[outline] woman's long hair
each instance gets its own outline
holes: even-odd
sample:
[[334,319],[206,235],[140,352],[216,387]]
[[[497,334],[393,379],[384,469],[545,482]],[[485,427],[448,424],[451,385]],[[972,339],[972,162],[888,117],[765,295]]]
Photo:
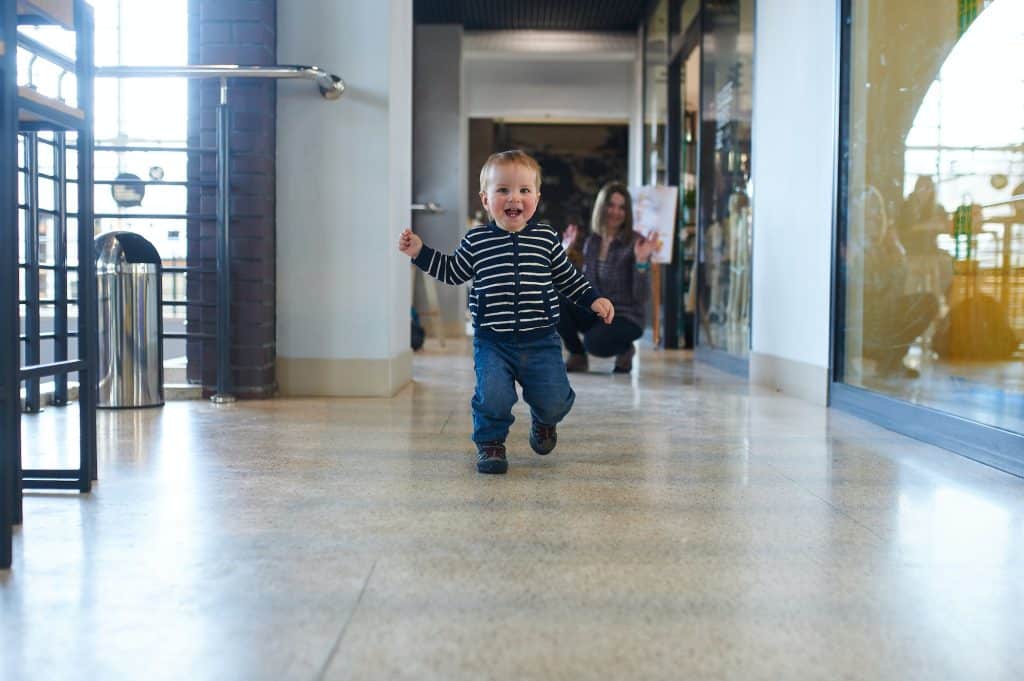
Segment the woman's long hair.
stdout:
[[633,238],[633,212],[631,195],[626,185],[619,182],[609,182],[601,188],[595,200],[592,213],[590,226],[592,233],[600,234],[602,238],[606,238],[605,212],[608,203],[614,194],[620,194],[624,200],[625,218],[616,238],[625,243],[631,243]]

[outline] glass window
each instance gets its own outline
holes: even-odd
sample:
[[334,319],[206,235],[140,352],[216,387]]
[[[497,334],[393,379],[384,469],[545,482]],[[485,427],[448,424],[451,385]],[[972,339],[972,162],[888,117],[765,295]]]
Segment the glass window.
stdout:
[[[98,148],[94,162],[96,179],[108,182],[126,173],[148,183],[139,206],[127,206],[116,203],[109,184],[96,185],[95,212],[115,216],[96,219],[97,232],[124,230],[141,234],[157,247],[165,267],[185,267],[187,258],[187,232],[184,220],[147,217],[153,215],[179,215],[187,212],[187,188],[173,184],[187,179],[187,154],[180,151],[123,151],[122,146],[182,148],[187,145],[188,103],[188,81],[183,78],[99,78],[95,85],[95,137]],[[96,33],[95,56],[97,65],[159,65],[188,63],[188,1],[168,0],[158,3],[141,0],[94,0]],[[185,306],[164,307],[164,325],[167,332],[183,332],[186,315]],[[186,299],[182,275],[164,275],[165,300]],[[185,354],[185,342],[171,339],[165,343],[165,357],[171,360]]]
[[838,364],[844,382],[1017,432],[1024,431],[1024,138],[1024,4],[1018,0],[995,0],[937,4],[928,0],[852,0],[849,43],[848,136],[844,158],[845,192],[841,199],[845,216]]
[[701,241],[697,336],[699,344],[742,357],[749,355],[750,303],[751,299],[752,189],[750,171],[752,105],[752,76],[754,1],[750,0],[728,0],[705,4],[702,42],[703,60],[701,91],[701,168],[699,184]]

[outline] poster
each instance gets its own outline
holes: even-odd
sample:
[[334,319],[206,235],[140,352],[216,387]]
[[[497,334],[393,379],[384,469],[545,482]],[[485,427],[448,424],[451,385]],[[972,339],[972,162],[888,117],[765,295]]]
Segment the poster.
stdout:
[[643,236],[654,239],[657,246],[651,257],[652,263],[670,264],[672,257],[672,241],[674,233],[678,200],[678,188],[674,186],[645,186],[632,188],[634,220],[634,230]]

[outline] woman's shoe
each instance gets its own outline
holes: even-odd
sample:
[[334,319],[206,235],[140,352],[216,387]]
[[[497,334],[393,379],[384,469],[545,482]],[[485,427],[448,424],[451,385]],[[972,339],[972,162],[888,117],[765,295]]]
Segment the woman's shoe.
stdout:
[[635,354],[635,347],[630,345],[629,349],[616,357],[613,373],[630,373],[632,369],[632,361]]
[[588,356],[585,354],[570,353],[565,363],[567,372],[586,372],[589,368]]

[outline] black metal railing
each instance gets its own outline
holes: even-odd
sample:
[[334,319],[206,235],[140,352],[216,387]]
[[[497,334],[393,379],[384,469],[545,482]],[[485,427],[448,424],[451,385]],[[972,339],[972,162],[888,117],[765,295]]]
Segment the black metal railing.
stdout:
[[[93,67],[93,9],[83,0],[74,0],[75,55],[73,59],[19,32],[14,3],[0,3],[0,40],[10,47],[0,55],[0,206],[9,206],[8,218],[0,221],[0,523],[0,569],[11,566],[11,525],[22,522],[22,489],[72,489],[87,493],[97,476],[96,441],[96,410],[98,394],[97,307],[93,245],[95,220],[143,219],[165,220],[217,220],[216,267],[168,265],[163,272],[175,282],[184,274],[186,296],[173,295],[163,303],[168,311],[191,306],[217,307],[217,332],[213,334],[189,330],[164,332],[162,340],[216,340],[217,388],[214,401],[233,401],[230,378],[230,169],[228,81],[235,78],[306,78],[314,81],[325,99],[337,99],[345,89],[341,79],[314,66],[273,66]],[[162,77],[215,78],[220,80],[216,148],[108,145],[95,147],[93,136],[93,78]],[[95,187],[113,184],[115,179],[94,180],[93,152],[169,152],[217,154],[217,183],[182,180],[154,180],[143,184],[191,188],[216,186],[217,215],[182,213],[94,213]],[[79,373],[79,460],[77,469],[22,469],[20,433],[22,409],[33,414],[42,408],[41,379],[54,379],[52,404],[63,405],[69,402],[68,375]],[[58,67],[55,99],[37,93],[34,66],[41,59]],[[189,299],[188,277],[216,276],[217,302]],[[73,106],[64,101],[65,78],[73,74],[77,92]],[[26,54],[28,82],[19,90],[17,59]],[[50,183],[54,192],[52,205],[41,205],[40,182]],[[41,162],[43,146],[53,152],[52,172],[44,171]],[[53,307],[53,330],[42,329],[43,309]],[[43,342],[52,343],[52,361],[43,362]],[[41,226],[45,220],[47,252],[43,258]],[[33,15],[25,23],[48,23],[48,18]],[[78,194],[74,211],[69,202],[71,186]],[[44,272],[52,276],[45,292],[41,285]],[[23,196],[14,191],[20,176]],[[71,243],[76,244],[75,263],[71,260]],[[20,158],[16,152],[19,135],[22,142]],[[70,164],[72,150],[78,158]]]
[[[37,15],[13,18],[12,3],[7,3],[0,24],[8,49],[4,56],[2,122],[0,134],[15,153],[0,157],[4,187],[21,187],[21,196],[6,204],[9,215],[0,225],[5,267],[11,266],[14,275],[0,277],[0,311],[5,315],[11,302],[15,312],[2,328],[12,328],[10,353],[4,346],[4,366],[0,374],[4,401],[0,465],[12,495],[2,500],[15,524],[22,520],[22,489],[70,489],[88,493],[96,476],[96,343],[90,333],[78,338],[77,352],[70,352],[70,339],[78,335],[69,325],[74,316],[85,330],[95,328],[96,307],[92,252],[93,19],[91,7],[83,0],[75,0],[73,23],[76,50],[72,59],[18,31],[17,24],[46,22]],[[68,375],[74,373],[79,375],[79,442],[77,467],[57,469],[21,469],[20,412],[38,412],[42,407],[41,380],[53,379],[53,404],[68,403]],[[56,95],[40,91],[35,80],[35,65],[42,60],[57,66]],[[70,75],[74,80],[77,94],[71,103],[65,100],[65,83]],[[27,65],[27,83],[17,83],[19,60]],[[42,329],[44,309],[53,320],[52,329]],[[74,136],[75,158],[69,156],[69,136]],[[78,263],[70,263],[72,244],[80,257]],[[73,276],[77,281],[75,296],[68,293]],[[52,344],[52,352],[44,358],[43,343]],[[70,198],[78,198],[73,211]]]

